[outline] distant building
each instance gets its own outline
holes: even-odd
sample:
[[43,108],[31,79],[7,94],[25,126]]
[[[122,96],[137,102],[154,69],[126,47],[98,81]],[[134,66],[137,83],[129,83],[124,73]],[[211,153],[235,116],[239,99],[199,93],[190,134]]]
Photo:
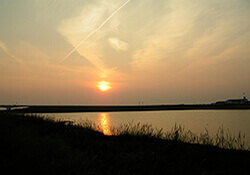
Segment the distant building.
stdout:
[[241,99],[229,99],[225,101],[219,101],[214,104],[218,105],[231,104],[249,104],[250,103],[245,96]]
[[244,99],[230,99],[226,101],[226,104],[247,104],[248,102],[247,98],[245,97],[242,98]]

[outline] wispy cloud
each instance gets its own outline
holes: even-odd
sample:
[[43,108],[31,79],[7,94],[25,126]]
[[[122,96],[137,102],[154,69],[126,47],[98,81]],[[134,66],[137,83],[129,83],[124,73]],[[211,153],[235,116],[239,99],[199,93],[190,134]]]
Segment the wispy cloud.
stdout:
[[[84,43],[94,34],[100,30],[110,19],[124,7],[132,0],[128,0],[125,2],[118,8],[112,13],[95,29],[91,29],[91,32],[85,37],[76,45],[74,46],[73,50],[72,50],[61,60],[59,61],[61,62],[68,58],[71,54],[75,51]],[[91,15],[95,16],[96,11],[92,11]],[[102,12],[105,9],[101,9]],[[93,21],[89,21],[89,23],[91,22]],[[87,23],[86,25],[88,25]],[[91,59],[90,57],[89,59]]]
[[[33,44],[29,43],[25,41],[20,41],[13,43],[15,46],[15,48],[11,48],[11,52],[4,43],[0,41],[0,53],[2,49],[6,56],[0,57],[5,60],[0,66],[0,70],[5,73],[0,76],[9,76],[13,77],[18,78],[22,77],[22,79],[45,79],[66,78],[70,75],[74,74],[75,75],[80,73],[78,72],[84,72],[84,70],[80,70],[79,68],[73,67],[75,68],[70,68],[63,66],[51,64],[51,58],[40,49]],[[89,68],[85,68],[85,72]],[[13,64],[18,63],[20,64]],[[73,78],[74,76],[70,77]]]
[[0,47],[4,52],[8,54],[9,52],[6,46],[3,42],[0,41]]
[[18,57],[11,53],[5,44],[1,41],[0,42],[0,49],[2,49],[7,56],[11,58],[15,61],[21,65],[23,65],[23,61]]
[[119,51],[126,51],[129,47],[128,43],[125,42],[120,40],[121,39],[115,38],[109,38],[108,40],[111,46],[115,49]]
[[[201,1],[197,2],[187,1],[176,1],[172,0],[165,3],[165,7],[169,9],[170,12],[162,15],[155,27],[155,32],[150,35],[146,36],[141,48],[135,50],[131,64],[133,70],[144,70],[158,68],[165,65],[165,70],[170,71],[169,73],[175,73],[175,74],[192,65],[199,69],[203,62],[218,62],[226,59],[238,57],[245,48],[239,49],[232,49],[239,46],[240,42],[245,37],[249,38],[249,22],[247,22],[247,15],[249,13],[244,5],[240,5],[240,3],[224,1],[219,2],[211,1]],[[225,53],[231,50],[238,52],[233,55],[228,54],[225,58]],[[237,6],[237,8],[233,8],[233,6]],[[224,6],[226,2],[228,5]],[[243,43],[247,43],[244,40]],[[243,11],[246,13],[241,13]]]

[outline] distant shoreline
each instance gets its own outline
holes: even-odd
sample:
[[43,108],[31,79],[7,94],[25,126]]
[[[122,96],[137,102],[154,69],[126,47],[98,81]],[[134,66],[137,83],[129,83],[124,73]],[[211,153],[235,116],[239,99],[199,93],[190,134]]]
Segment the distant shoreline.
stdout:
[[[78,106],[70,105],[10,105],[9,106],[5,105],[0,106],[1,108],[5,108],[10,107],[8,108],[12,110],[7,110],[11,112],[32,113],[57,113],[90,112],[115,112],[136,111],[151,111],[184,110],[249,110],[250,108],[250,104],[222,104],[224,105],[218,104],[199,104],[187,105],[181,104],[179,105],[126,105],[122,106],[114,105],[106,105],[84,106],[76,105]],[[2,111],[0,112],[6,112],[6,110]]]

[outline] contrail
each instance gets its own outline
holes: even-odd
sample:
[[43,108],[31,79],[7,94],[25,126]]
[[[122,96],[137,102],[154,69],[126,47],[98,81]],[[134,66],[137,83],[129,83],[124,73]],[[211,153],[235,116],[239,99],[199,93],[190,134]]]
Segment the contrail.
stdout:
[[100,26],[89,34],[78,44],[70,51],[72,52],[70,52],[60,61],[58,62],[60,63],[67,59],[77,48],[81,45],[90,37],[95,33],[101,29],[111,18],[125,6],[132,0],[128,0],[123,4],[108,17]]

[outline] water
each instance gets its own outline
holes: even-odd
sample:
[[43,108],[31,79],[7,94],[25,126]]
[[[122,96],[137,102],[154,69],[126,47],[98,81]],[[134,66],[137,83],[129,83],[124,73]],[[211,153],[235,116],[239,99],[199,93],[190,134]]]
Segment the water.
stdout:
[[146,123],[151,124],[159,129],[163,127],[163,131],[169,131],[176,123],[185,127],[185,129],[189,129],[193,132],[198,134],[201,132],[205,132],[205,127],[208,131],[211,136],[215,134],[219,128],[223,126],[224,131],[225,130],[229,129],[232,134],[236,136],[239,134],[239,131],[246,134],[246,141],[250,142],[250,110],[186,110],[184,111],[167,111],[133,112],[120,112],[98,113],[70,113],[48,114],[43,114],[57,120],[63,120],[68,121],[79,122],[83,121],[87,119],[96,123],[100,125],[104,130],[111,126],[117,127],[121,124],[131,122],[138,123]]

